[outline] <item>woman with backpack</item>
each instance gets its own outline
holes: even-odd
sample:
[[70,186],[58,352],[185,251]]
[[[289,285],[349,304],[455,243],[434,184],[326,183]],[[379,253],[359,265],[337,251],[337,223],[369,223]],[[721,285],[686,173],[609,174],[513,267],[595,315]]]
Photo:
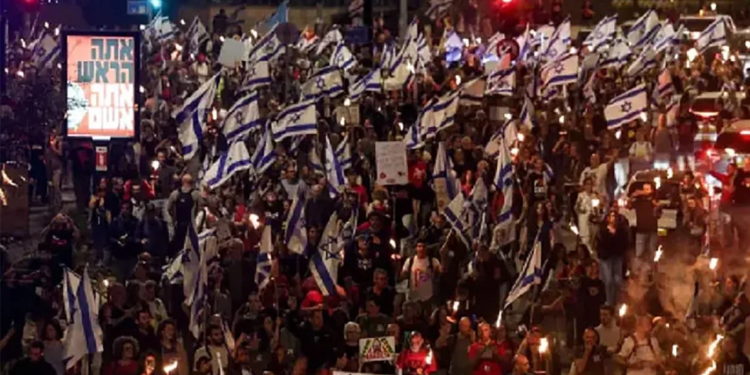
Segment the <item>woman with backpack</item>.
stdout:
[[652,324],[649,316],[641,316],[637,318],[635,330],[632,335],[627,336],[624,340],[616,360],[624,369],[624,374],[629,375],[657,375],[663,365],[664,361],[657,339],[651,335]]

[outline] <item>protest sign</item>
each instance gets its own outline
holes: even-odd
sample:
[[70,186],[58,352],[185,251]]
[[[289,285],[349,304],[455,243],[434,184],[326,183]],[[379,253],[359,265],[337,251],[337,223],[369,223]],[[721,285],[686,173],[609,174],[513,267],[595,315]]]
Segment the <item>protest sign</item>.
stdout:
[[377,183],[381,185],[403,185],[408,184],[408,169],[406,153],[404,142],[376,142],[375,149],[376,153]]
[[381,361],[390,361],[394,359],[395,351],[395,338],[391,335],[386,337],[369,338],[359,339],[359,345],[360,361],[363,363]]

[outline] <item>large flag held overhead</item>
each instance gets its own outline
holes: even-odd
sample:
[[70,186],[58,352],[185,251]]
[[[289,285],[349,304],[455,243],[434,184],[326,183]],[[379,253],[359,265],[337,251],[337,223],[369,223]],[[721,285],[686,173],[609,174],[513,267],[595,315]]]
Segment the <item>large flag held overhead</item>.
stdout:
[[465,106],[478,105],[482,105],[486,90],[487,84],[487,76],[481,76],[462,84],[458,89],[460,93],[459,96],[459,104]]
[[[71,368],[81,359],[88,354],[99,353],[103,351],[103,334],[99,322],[98,315],[99,309],[88,272],[88,268],[86,268],[76,288],[72,324],[67,327],[64,337],[63,348],[63,360],[66,370]],[[67,279],[72,280],[69,276]]]
[[65,267],[64,271],[63,288],[63,304],[67,323],[72,323],[74,318],[75,312],[77,308],[76,301],[76,295],[81,278],[69,269]]
[[632,53],[632,51],[624,39],[617,38],[610,49],[602,51],[598,67],[603,69],[606,68],[618,68],[626,64]]
[[654,32],[650,37],[651,39],[658,31],[656,26],[660,25],[656,12],[650,9],[636,20],[634,24],[630,28],[626,34],[626,38],[629,44],[635,48],[643,45],[647,39],[649,40],[649,32]]
[[426,13],[427,16],[434,21],[439,19],[443,17],[448,11],[452,5],[453,0],[430,0],[430,5]]
[[190,159],[197,152],[199,144],[202,139],[203,130],[205,129],[205,117],[209,110],[213,104],[217,88],[221,79],[220,73],[218,73],[202,85],[191,95],[186,99],[182,107],[174,110],[171,115],[180,126],[180,140],[183,146],[183,158]]
[[644,84],[640,84],[613,99],[612,99],[605,109],[605,114],[608,128],[618,128],[626,123],[635,119],[642,113],[646,111],[648,104],[646,89]]
[[336,148],[335,155],[341,165],[342,169],[344,170],[352,168],[353,160],[351,154],[349,142],[348,134],[340,141]]
[[536,127],[537,121],[536,123],[535,109],[532,101],[529,97],[525,95],[524,98],[524,105],[519,116],[522,125],[528,129],[532,129]]
[[206,172],[204,176],[203,182],[210,190],[214,190],[232,177],[237,172],[249,169],[252,167],[250,156],[244,142],[240,141],[232,143],[229,150],[218,159]]
[[[634,49],[643,48],[650,46],[654,39],[657,35],[662,27],[662,23],[659,22],[658,16],[655,11],[651,10],[647,11],[647,16],[643,24],[643,33],[637,41],[633,46]],[[630,32],[628,35],[630,36]]]
[[271,225],[265,225],[261,236],[260,247],[256,262],[255,282],[259,289],[262,290],[267,286],[271,279],[272,273],[272,254],[273,250],[272,229]]
[[436,198],[438,203],[438,209],[441,213],[445,207],[451,201],[459,194],[458,184],[454,174],[452,162],[447,153],[444,143],[440,142],[438,145],[438,149],[433,174],[433,188],[436,194]]
[[412,124],[409,128],[406,135],[404,137],[403,141],[407,149],[411,150],[420,148],[424,146],[424,143],[421,136],[421,131],[419,128],[419,121]]
[[382,92],[381,68],[377,67],[372,70],[366,75],[349,86],[349,96],[352,101],[356,101],[366,92]]
[[290,136],[313,135],[317,134],[317,116],[314,100],[309,100],[291,105],[282,110],[279,114],[276,122],[272,126],[274,141],[278,142]]
[[492,135],[485,147],[485,153],[492,157],[497,157],[501,150],[502,145],[504,144],[509,147],[516,143],[518,135],[518,129],[515,120],[509,119]]
[[542,68],[541,75],[544,88],[563,85],[577,82],[578,78],[578,69],[579,63],[577,54],[565,53]]
[[459,105],[460,91],[449,92],[445,95],[423,109],[419,119],[421,134],[422,139],[430,139],[435,137],[438,132],[451,126],[455,123],[455,115]]
[[275,25],[261,38],[255,46],[250,50],[248,60],[251,63],[262,60],[270,60],[279,55],[284,50],[284,46],[280,41],[276,33],[277,25]]
[[288,2],[284,0],[278,7],[271,15],[264,20],[259,23],[259,25],[265,25],[265,30],[270,30],[279,24],[288,22],[289,17],[288,14],[289,13],[288,6]]
[[303,254],[307,248],[308,242],[306,227],[305,213],[306,199],[304,194],[297,194],[294,198],[286,218],[284,239],[288,249],[293,252],[299,254]]
[[239,99],[228,111],[221,126],[222,132],[227,139],[228,144],[238,140],[244,140],[253,131],[261,128],[265,121],[260,115],[258,100],[259,96],[257,92],[253,91]]
[[342,94],[344,90],[343,82],[341,73],[336,66],[328,66],[318,70],[302,85],[301,89],[304,100],[314,99],[316,100],[325,97],[334,98]]
[[262,87],[269,86],[272,81],[269,68],[269,63],[268,59],[262,59],[252,63],[248,63],[248,66],[240,91],[256,90]]
[[347,71],[357,65],[357,61],[354,55],[348,49],[343,42],[339,42],[334,50],[333,54],[331,56],[330,65],[335,66],[345,71]]
[[680,36],[674,30],[673,26],[670,22],[666,20],[662,22],[662,26],[652,42],[654,49],[657,53],[661,51],[674,45]]
[[266,128],[262,135],[251,158],[254,170],[257,175],[263,175],[264,172],[275,163],[277,157],[273,143],[272,132],[271,128]]
[[626,72],[626,76],[634,77],[642,75],[650,69],[656,67],[656,53],[653,49],[649,48],[643,50],[628,68]]
[[495,175],[494,182],[496,189],[503,195],[503,205],[500,210],[497,220],[497,224],[507,235],[502,237],[506,239],[500,246],[506,245],[512,241],[515,231],[513,227],[512,213],[513,199],[513,166],[512,159],[507,146],[508,144],[504,139],[500,145],[500,150],[498,156],[497,169]]
[[203,24],[198,16],[195,16],[193,21],[186,34],[186,38],[189,42],[189,52],[196,55],[199,51],[202,44],[210,38],[210,36],[206,28]]
[[317,285],[321,292],[325,296],[333,296],[337,294],[337,286],[336,281],[338,277],[338,269],[343,259],[343,249],[340,247],[338,215],[334,212],[330,217],[328,222],[323,232],[317,250],[310,257],[310,270]]
[[591,51],[595,51],[600,47],[604,45],[614,38],[616,31],[617,15],[612,16],[608,16],[604,18],[599,22],[591,33],[587,37],[583,43],[584,45],[588,46]]
[[512,96],[515,90],[516,82],[515,67],[511,67],[506,69],[494,71],[487,76],[487,94],[493,94],[507,96]]
[[504,306],[506,308],[519,298],[529,291],[533,285],[541,284],[542,272],[542,246],[537,235],[531,254],[528,257],[519,275],[506,299]]
[[[60,55],[61,49],[60,44],[53,39],[50,35],[46,34],[34,45],[32,61],[37,68],[40,69],[51,66]],[[80,62],[79,64],[79,70],[80,68]]]
[[326,47],[333,44],[334,46],[340,42],[344,41],[344,38],[339,29],[333,29],[328,32],[317,46],[315,53],[316,55],[320,55]]
[[665,67],[658,77],[657,96],[659,99],[670,98],[675,92],[675,88],[672,81],[671,75],[668,68],[667,70]]
[[700,35],[696,41],[696,49],[701,53],[705,52],[708,48],[716,46],[721,46],[726,44],[727,40],[726,21],[722,18],[718,18],[708,26]]
[[471,228],[468,218],[468,214],[465,209],[466,201],[463,193],[461,192],[446,206],[443,212],[447,220],[451,225],[458,238],[469,248],[471,248],[471,242],[469,238],[468,230]]
[[552,60],[556,59],[568,51],[568,46],[571,39],[571,22],[569,16],[556,28],[544,50],[544,58]]
[[326,177],[328,183],[329,191],[331,198],[337,197],[342,191],[345,186],[346,182],[344,174],[344,170],[331,144],[330,139],[326,137],[325,161]]

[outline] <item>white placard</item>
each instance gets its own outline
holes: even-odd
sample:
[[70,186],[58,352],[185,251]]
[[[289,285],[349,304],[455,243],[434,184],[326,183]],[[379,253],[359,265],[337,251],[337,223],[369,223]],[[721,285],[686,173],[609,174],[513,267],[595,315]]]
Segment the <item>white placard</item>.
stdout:
[[218,62],[225,66],[232,68],[236,67],[238,62],[243,61],[243,56],[245,52],[245,48],[244,44],[240,41],[235,40],[231,38],[227,38],[223,43],[218,60]]
[[408,169],[405,143],[396,141],[397,142],[376,142],[375,149],[376,153],[377,181],[378,185],[404,185],[408,184]]
[[384,361],[391,361],[397,353],[395,350],[395,337],[391,336],[387,336],[383,337],[369,338],[359,339],[359,359],[361,363]]

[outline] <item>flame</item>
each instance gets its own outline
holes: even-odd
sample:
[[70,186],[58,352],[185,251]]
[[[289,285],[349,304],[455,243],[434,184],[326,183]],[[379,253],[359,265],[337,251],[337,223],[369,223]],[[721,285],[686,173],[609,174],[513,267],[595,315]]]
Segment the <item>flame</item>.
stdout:
[[502,323],[502,321],[503,311],[501,310],[498,315],[496,322],[496,327],[499,328],[501,327]]
[[461,77],[460,75],[456,75],[455,78],[456,85],[460,85],[461,83]]
[[619,309],[618,313],[619,317],[623,317],[627,312],[627,305],[625,304],[623,304]]
[[654,261],[655,263],[659,261],[663,253],[662,247],[661,244],[655,254]]
[[600,200],[597,198],[593,198],[591,202],[593,208],[597,208],[600,204]]
[[455,313],[458,309],[460,304],[459,301],[454,301],[452,305],[452,309]]
[[3,184],[6,184],[15,187],[19,186],[18,185],[10,179],[5,170],[3,169],[1,173],[2,173],[2,180]]
[[255,214],[250,214],[249,217],[249,219],[254,228],[256,229],[258,228],[260,224],[259,220],[259,216]]
[[391,239],[389,243],[390,243],[390,245],[394,248],[396,248],[396,241],[393,239]]
[[428,354],[426,358],[425,357],[425,362],[428,366],[432,364],[433,358],[433,353],[432,349],[430,349]]
[[715,270],[717,268],[718,264],[718,258],[711,258],[709,262],[709,267],[711,270]]
[[672,356],[675,357],[678,355],[678,345],[674,344],[676,345],[672,345]]
[[579,235],[579,231],[576,225],[574,224],[573,223],[570,227],[571,231],[576,235]]
[[655,177],[654,180],[655,186],[656,184],[656,189],[659,189],[661,185],[661,178],[659,177]]
[[349,106],[351,105],[351,100],[348,98],[347,97],[344,101],[344,106],[348,107]]
[[672,178],[673,178],[674,173],[672,168],[671,167],[667,169],[667,177],[671,179]]
[[723,336],[719,334],[716,338],[709,346],[707,353],[708,358],[713,358],[714,355],[717,347],[719,343],[723,340],[724,336]]
[[540,339],[539,352],[541,354],[543,354],[547,352],[549,348],[549,343],[547,338],[545,337],[544,337]]
[[525,139],[525,135],[521,133],[518,133],[517,136],[517,140],[520,142],[524,142]]
[[708,367],[702,375],[708,375],[712,373],[712,372],[716,370],[717,366],[716,367],[716,362],[712,360],[712,363],[710,367]]
[[172,371],[176,370],[178,365],[178,361],[176,360],[170,364],[164,366],[163,371],[164,369],[165,374],[169,375]]

